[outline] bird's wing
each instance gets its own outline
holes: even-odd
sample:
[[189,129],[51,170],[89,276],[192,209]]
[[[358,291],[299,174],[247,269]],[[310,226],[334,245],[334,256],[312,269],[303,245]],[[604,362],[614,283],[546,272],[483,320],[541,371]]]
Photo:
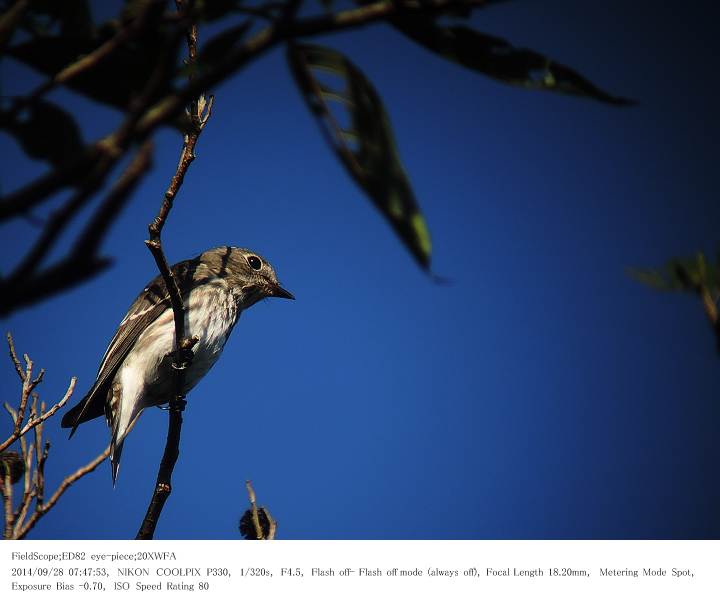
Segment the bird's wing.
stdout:
[[[81,402],[64,415],[61,426],[74,428],[70,437],[81,422],[103,415],[107,390],[111,384],[116,372],[145,329],[151,324],[164,312],[171,307],[170,298],[162,276],[156,276],[137,297],[119,326],[102,359],[94,385]],[[197,259],[177,263],[172,268],[181,292],[188,292],[194,270],[198,264]]]

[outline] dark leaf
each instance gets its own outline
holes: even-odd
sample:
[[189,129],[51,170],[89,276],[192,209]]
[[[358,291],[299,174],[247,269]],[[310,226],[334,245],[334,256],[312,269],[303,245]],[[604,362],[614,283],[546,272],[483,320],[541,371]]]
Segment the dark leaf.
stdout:
[[16,484],[21,479],[25,472],[25,463],[21,455],[13,451],[6,451],[0,454],[0,480],[4,481],[5,477],[9,475],[11,484]]
[[16,1],[11,4],[5,3],[0,7],[0,51],[2,51],[7,43],[11,40],[16,29],[24,18],[28,5]]
[[[370,82],[350,61],[337,51],[325,47],[293,44],[288,47],[288,58],[291,69],[309,107],[323,126],[334,150],[350,174],[364,190],[391,225],[421,266],[428,269],[431,253],[431,242],[427,227],[398,154],[389,120],[379,96]],[[342,128],[340,118],[331,112],[330,102],[340,103],[350,113],[350,128]],[[320,81],[318,71],[329,73],[342,79],[344,90],[337,90]]]
[[243,37],[250,27],[251,23],[246,21],[219,34],[208,41],[202,48],[198,56],[197,60],[200,65],[210,65],[227,55]]
[[60,31],[63,36],[91,37],[93,32],[93,24],[91,14],[87,0],[45,0],[37,1],[33,0],[32,11],[46,14],[54,21],[60,23]]
[[593,98],[608,103],[620,105],[633,105],[633,101],[606,93],[574,70],[534,51],[514,47],[506,40],[476,31],[464,26],[440,26],[431,17],[411,15],[394,18],[392,22],[395,27],[416,42],[452,61],[507,84]]
[[59,165],[80,153],[84,147],[80,131],[72,116],[56,105],[46,101],[37,100],[18,116],[14,116],[10,113],[0,113],[0,127],[16,138],[27,155],[36,159],[46,160],[55,165]]
[[209,21],[219,19],[233,12],[233,10],[242,4],[242,0],[196,0],[194,9],[198,12],[202,20]]
[[[94,29],[92,18],[87,0],[32,0],[27,7],[22,10],[23,14],[21,24],[24,30],[34,35],[45,35],[52,29],[58,30],[63,35],[86,37],[91,37]],[[0,0],[0,13],[8,13],[19,8],[21,4],[15,0]]]
[[[68,87],[93,99],[125,110],[132,98],[144,90],[159,61],[164,57],[170,40],[160,31],[149,31],[144,34],[119,47],[96,65],[81,72],[68,82]],[[107,40],[102,37],[91,38],[64,36],[42,36],[8,49],[8,54],[48,76],[53,76],[85,55],[90,53]],[[169,92],[173,74],[169,72],[167,80],[157,94],[163,94]],[[113,34],[106,29],[105,38]]]

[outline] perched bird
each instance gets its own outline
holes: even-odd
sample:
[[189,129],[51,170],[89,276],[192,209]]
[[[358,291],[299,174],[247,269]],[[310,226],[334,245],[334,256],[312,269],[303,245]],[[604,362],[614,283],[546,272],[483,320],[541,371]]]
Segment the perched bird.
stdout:
[[[134,419],[146,408],[168,402],[173,394],[174,377],[172,368],[175,332],[173,312],[169,295],[162,276],[156,276],[137,297],[119,326],[102,359],[94,385],[83,399],[62,417],[62,427],[72,428],[71,437],[79,425],[104,414],[111,431],[111,464],[113,484],[116,480],[124,441]],[[171,267],[186,307],[185,322],[186,336],[199,338],[193,349],[194,357],[184,376],[184,394],[190,391],[217,361],[230,334],[242,311],[266,297],[295,298],[280,286],[273,267],[259,255],[247,249],[224,246],[207,250],[196,258],[178,263]]]

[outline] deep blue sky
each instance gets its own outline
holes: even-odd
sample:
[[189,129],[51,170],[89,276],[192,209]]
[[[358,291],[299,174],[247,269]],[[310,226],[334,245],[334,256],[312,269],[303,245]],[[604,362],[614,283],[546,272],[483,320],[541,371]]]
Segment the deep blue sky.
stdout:
[[[247,504],[243,481],[252,478],[261,502],[278,518],[281,538],[720,538],[720,407],[716,391],[720,359],[699,302],[688,295],[656,293],[627,278],[627,266],[655,266],[672,257],[720,245],[717,164],[719,154],[717,8],[694,3],[688,8],[653,2],[511,2],[476,13],[474,25],[573,66],[608,91],[640,101],[635,108],[617,108],[587,100],[506,87],[430,54],[382,26],[316,40],[346,52],[376,85],[389,111],[405,164],[433,235],[435,272],[452,280],[442,287],[423,274],[332,155],[292,82],[279,49],[218,89],[215,110],[164,234],[168,257],[175,262],[222,243],[250,247],[269,258],[296,301],[271,300],[244,313],[216,367],[190,395],[174,489],[156,533],[159,538],[238,538],[237,521]],[[176,164],[181,141],[167,130],[158,137],[155,166],[106,242],[116,265],[97,279],[1,323],[48,374],[39,391],[51,403],[61,396],[71,375],[80,379],[75,401],[89,388],[109,339],[134,296],[157,271],[142,241]],[[118,485],[113,491],[108,463],[73,487],[31,535],[36,538],[133,538],[152,490],[165,438],[167,415],[151,408],[126,442]],[[110,435],[99,419],[83,426],[71,442],[55,420],[46,429],[54,445],[47,466],[49,488],[104,447]],[[2,191],[11,190],[46,167],[30,163],[4,135],[0,137]],[[73,104],[89,140],[106,133],[117,116],[72,94],[53,97]],[[0,229],[1,269],[6,272],[36,231],[16,221]],[[0,65],[4,94],[26,89],[36,78],[8,63]],[[15,400],[19,386],[9,361],[0,363],[1,398]]]

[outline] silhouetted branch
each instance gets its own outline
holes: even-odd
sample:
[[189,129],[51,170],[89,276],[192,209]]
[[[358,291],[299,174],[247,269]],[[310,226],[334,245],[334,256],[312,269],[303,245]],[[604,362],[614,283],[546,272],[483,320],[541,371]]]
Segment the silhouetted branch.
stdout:
[[[84,169],[90,173],[84,178],[83,185],[52,218],[34,246],[8,279],[0,281],[4,294],[0,301],[0,316],[8,314],[19,307],[28,305],[49,295],[73,285],[92,276],[109,265],[109,261],[96,256],[98,247],[112,222],[145,172],[149,169],[151,147],[144,142],[135,160],[130,164],[86,227],[76,239],[73,249],[66,257],[47,269],[38,271],[41,262],[52,245],[72,219],[101,187],[109,173],[132,144],[132,135],[141,116],[165,80],[171,67],[169,60],[173,56],[172,49],[167,48],[163,59],[158,64],[140,97],[134,101],[126,118],[117,130],[94,145],[92,153],[86,156],[94,159]],[[67,177],[62,175],[63,169],[58,169],[55,176],[39,179],[51,189],[42,191],[48,195],[64,185]],[[67,170],[79,170],[78,164],[72,162]],[[15,206],[20,203],[16,197],[9,202]],[[34,195],[39,195],[38,190],[31,187],[27,191],[35,190]],[[0,203],[0,215],[4,205]],[[32,199],[26,202],[32,206]]]
[[[198,70],[190,70],[191,77],[186,85],[158,99],[162,87],[167,87],[175,72],[176,42],[184,35],[188,35],[189,63],[194,62],[197,51],[197,32],[188,25],[202,15],[203,7],[192,3],[181,3],[174,17],[160,15],[164,2],[157,0],[145,4],[139,14],[126,13],[113,36],[88,53],[75,58],[27,96],[16,99],[7,115],[11,117],[24,107],[30,107],[57,86],[69,84],[103,67],[103,62],[127,47],[160,18],[170,41],[161,55],[154,57],[156,69],[140,95],[131,102],[124,121],[116,131],[62,161],[47,174],[0,199],[0,221],[27,215],[37,206],[65,187],[72,186],[78,189],[50,219],[30,250],[8,278],[0,281],[4,296],[0,300],[0,316],[6,316],[17,309],[34,303],[93,277],[109,266],[110,261],[98,255],[102,236],[115,218],[122,204],[118,203],[115,211],[105,213],[101,229],[93,226],[94,237],[76,240],[68,255],[46,268],[41,268],[41,264],[67,227],[103,186],[112,169],[133,145],[145,143],[161,125],[173,123],[177,125],[184,108],[191,104],[191,122],[186,134],[192,139],[197,136],[198,120],[192,117],[203,113],[199,128],[209,116],[213,98],[205,102],[202,93],[239,71],[277,45],[294,39],[354,28],[404,15],[436,14],[484,6],[487,0],[402,0],[395,2],[380,1],[335,13],[301,18],[297,16],[300,0],[267,5],[276,14],[266,27]],[[168,198],[157,219],[160,230],[173,200]],[[151,249],[160,265],[165,264],[155,243],[150,243]],[[191,152],[181,158],[181,164],[192,162],[193,156]],[[91,249],[95,253],[78,255],[76,251]],[[176,173],[180,179],[184,173],[180,168]],[[114,204],[106,199],[106,207]],[[150,241],[155,241],[151,230]]]
[[185,104],[202,93],[240,70],[280,43],[297,38],[314,36],[361,27],[404,14],[439,14],[455,10],[481,7],[487,5],[487,0],[401,0],[397,2],[388,2],[381,0],[358,8],[350,9],[327,15],[295,19],[293,23],[280,27],[277,22],[260,31],[236,49],[231,51],[219,62],[201,73],[198,77],[183,88],[157,102],[138,123],[137,136],[142,137],[147,136],[161,124],[169,120],[180,112]]
[[[109,265],[109,260],[97,257],[99,248],[109,229],[141,180],[151,166],[152,143],[149,141],[142,145],[135,157],[110,190],[76,240],[68,256],[50,267],[38,272],[37,267],[48,252],[49,248],[69,222],[99,186],[98,181],[88,185],[89,189],[77,192],[49,222],[33,248],[14,272],[3,284],[4,294],[0,302],[0,315],[6,315],[19,307],[26,306],[46,296],[71,286],[95,274]],[[111,167],[103,163],[103,179]]]
[[82,55],[75,61],[62,69],[50,79],[39,86],[27,96],[18,98],[10,111],[16,113],[57,87],[66,84],[77,76],[97,66],[120,47],[142,32],[148,24],[147,18],[151,11],[165,4],[165,0],[154,0],[146,3],[138,15],[122,24],[120,28],[115,35],[90,53]]

